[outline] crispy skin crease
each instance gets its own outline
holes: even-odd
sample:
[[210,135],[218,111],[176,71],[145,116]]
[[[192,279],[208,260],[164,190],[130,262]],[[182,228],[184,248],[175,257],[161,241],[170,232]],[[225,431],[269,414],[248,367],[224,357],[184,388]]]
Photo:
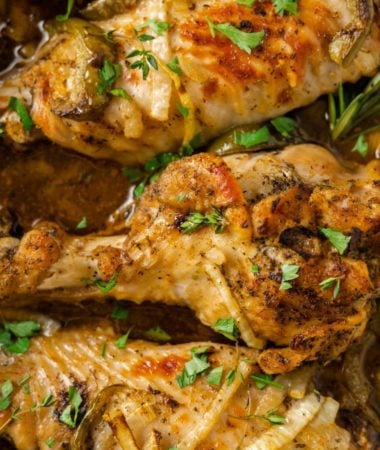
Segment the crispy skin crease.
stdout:
[[[305,360],[329,360],[339,355],[353,340],[361,335],[371,311],[371,301],[380,287],[377,267],[380,218],[380,194],[377,180],[379,161],[374,161],[367,166],[350,172],[343,168],[330,153],[320,147],[303,145],[291,147],[276,155],[240,155],[223,159],[209,154],[202,154],[172,163],[142,196],[126,236],[62,238],[62,248],[59,260],[48,268],[42,267],[38,278],[28,284],[19,284],[17,276],[10,277],[9,273],[23,273],[17,257],[28,240],[29,233],[24,237],[18,250],[4,257],[8,265],[2,273],[4,302],[18,294],[33,291],[52,300],[62,297],[67,301],[78,301],[87,297],[102,297],[95,286],[84,286],[83,278],[109,279],[118,271],[118,282],[109,295],[122,299],[130,299],[138,303],[147,300],[190,306],[204,323],[212,325],[220,318],[233,316],[237,321],[243,338],[249,346],[262,347],[266,339],[276,346],[264,351],[258,359],[262,369],[270,373],[289,371]],[[181,225],[191,212],[208,213],[218,207],[227,222],[224,232],[218,235],[209,225],[190,234],[181,233]],[[320,227],[336,228],[351,237],[349,251],[342,257],[319,231]],[[291,282],[291,289],[280,290],[283,264],[299,265],[299,277]],[[333,286],[322,291],[319,283],[331,277],[340,280],[339,294],[334,299]],[[251,273],[252,264],[259,265],[259,273]]]
[[[122,435],[130,440],[124,440],[124,448],[164,450],[175,446],[197,450],[216,448],[224,450],[247,448],[271,429],[271,425],[261,418],[241,419],[251,414],[264,415],[271,409],[276,408],[278,414],[286,417],[291,408],[297,408],[297,401],[291,398],[292,392],[297,391],[297,399],[310,395],[310,378],[314,370],[309,368],[275,379],[284,389],[269,387],[260,391],[248,374],[260,371],[256,363],[258,351],[247,348],[204,342],[160,346],[142,341],[130,341],[125,349],[118,349],[114,343],[118,337],[109,321],[92,321],[88,323],[76,323],[57,331],[51,336],[33,337],[28,353],[20,356],[1,354],[2,367],[0,381],[11,380],[14,387],[11,408],[0,412],[0,435],[7,435],[19,450],[33,450],[44,447],[47,439],[52,436],[58,446],[67,448],[75,431],[59,421],[59,417],[68,404],[67,392],[70,386],[75,386],[83,399],[79,412],[78,425],[97,398],[98,414],[88,426],[85,444],[91,442],[92,448],[111,449],[120,448],[115,438]],[[199,375],[193,384],[181,389],[175,380],[190,359],[191,348],[208,346],[208,359],[211,368],[223,367],[223,375],[220,385],[213,386],[208,383],[207,375]],[[334,423],[338,403],[334,414],[330,414],[327,430],[325,421],[323,433],[319,432],[319,440],[327,442],[337,436],[348,444],[340,448],[348,448],[349,434]],[[54,405],[31,412],[32,405],[40,403],[49,393],[54,397]],[[289,436],[289,444],[314,435],[312,429],[303,429],[301,436]],[[28,381],[29,393],[25,394],[17,382],[27,374],[31,375]],[[20,407],[18,420],[6,423],[15,407]],[[225,383],[227,373],[234,369],[238,372],[230,384]],[[320,396],[315,409],[323,407],[324,402],[330,399]],[[108,347],[102,357],[102,349],[105,342]],[[155,446],[149,446],[154,434]]]
[[[78,120],[54,112],[54,105],[72,101],[76,111],[81,111],[83,101],[92,104],[76,76],[88,56],[75,33],[56,33],[34,59],[22,72],[9,78],[0,89],[0,103],[5,109],[10,95],[21,97],[31,106],[31,114],[38,129],[54,142],[96,158],[113,158],[125,163],[143,162],[156,153],[176,149],[197,132],[202,132],[205,141],[236,125],[258,122],[311,102],[324,93],[334,91],[340,82],[357,80],[360,76],[372,74],[380,64],[380,33],[378,12],[369,36],[354,62],[345,68],[330,61],[328,47],[334,35],[347,26],[350,13],[349,1],[303,0],[299,2],[300,15],[279,15],[275,13],[272,1],[266,0],[248,8],[230,0],[212,0],[208,2],[158,2],[154,0],[143,0],[125,13],[95,24],[103,31],[116,30],[113,35],[115,60],[121,64],[122,73],[115,86],[129,92],[130,100],[110,96],[108,104],[103,109]],[[159,61],[158,71],[151,69],[146,81],[142,79],[141,71],[132,69],[125,61],[128,54],[143,45],[136,39],[134,28],[150,19],[158,18],[172,25],[169,31],[144,45]],[[215,23],[229,23],[245,32],[265,31],[264,43],[247,54],[219,32],[212,38],[206,17]],[[28,135],[22,130],[17,115],[6,113],[4,117],[8,134],[17,142],[28,142],[34,135]],[[165,67],[174,56],[178,57],[183,74],[179,77]],[[176,105],[183,102],[190,108],[190,116],[185,122]],[[101,52],[89,61],[91,67],[100,66],[104,56]],[[144,32],[154,34],[148,27]]]

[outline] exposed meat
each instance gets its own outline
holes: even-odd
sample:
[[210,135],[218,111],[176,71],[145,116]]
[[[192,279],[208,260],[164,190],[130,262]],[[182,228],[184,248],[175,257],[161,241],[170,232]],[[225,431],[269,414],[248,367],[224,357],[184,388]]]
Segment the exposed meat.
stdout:
[[[54,447],[59,449],[74,448],[146,450],[165,450],[169,448],[208,450],[215,448],[222,450],[236,449],[280,448],[297,443],[307,449],[315,448],[316,443],[329,443],[331,449],[347,450],[350,444],[350,434],[334,423],[338,405],[335,401],[312,392],[309,369],[276,378],[277,387],[269,386],[260,391],[250,375],[258,373],[257,351],[207,342],[192,344],[158,346],[141,341],[129,342],[125,349],[118,349],[114,342],[118,337],[109,321],[104,320],[90,324],[78,324],[56,332],[52,337],[34,337],[30,350],[22,356],[13,357],[1,356],[2,365],[0,383],[10,380],[14,387],[10,406],[0,413],[0,434],[8,436],[19,450],[44,449],[49,439],[55,442]],[[193,384],[180,389],[176,379],[191,358],[191,349],[206,346],[210,368],[223,367],[223,375],[219,385],[211,385],[207,380],[208,373],[198,376]],[[62,423],[62,412],[70,404],[67,394],[71,386],[82,396],[77,420],[73,428]],[[284,425],[273,425],[266,418],[272,409],[277,417],[283,418]],[[51,394],[49,406],[31,408]],[[231,370],[236,372],[227,383],[226,376]],[[269,438],[276,447],[263,446]],[[17,409],[13,414],[19,416],[13,421],[10,414]],[[275,433],[276,441],[270,436]]]
[[[101,298],[107,295],[140,303],[147,300],[190,306],[205,324],[212,325],[220,318],[232,317],[237,320],[242,339],[250,346],[261,349],[268,340],[272,345],[261,353],[258,364],[268,373],[278,373],[291,370],[302,362],[316,359],[324,361],[337,357],[351,342],[362,334],[371,311],[371,301],[379,290],[378,268],[380,212],[379,160],[351,171],[343,168],[328,151],[316,146],[293,146],[280,153],[271,155],[240,155],[223,159],[209,154],[201,154],[172,163],[146,191],[138,204],[128,234],[118,236],[68,237],[53,224],[43,224],[24,236],[21,242],[6,237],[2,241],[0,292],[5,304],[9,298],[12,306],[34,300],[32,293],[57,301],[75,302],[87,298]],[[216,214],[221,234],[211,225],[197,228],[191,233],[185,233],[194,212],[201,214]],[[350,239],[347,249],[339,252],[321,232],[320,228],[335,230],[345,240]],[[95,280],[112,281],[107,293],[102,293],[94,284]],[[298,271],[287,285],[284,275],[289,265]]]
[[[333,63],[329,56],[329,45],[335,36],[347,26],[350,20],[350,5],[347,1],[303,0],[299,2],[300,15],[280,15],[275,12],[273,2],[268,0],[250,8],[231,1],[158,2],[154,0],[145,0],[135,3],[127,1],[128,11],[106,20],[92,23],[71,19],[65,23],[50,25],[52,36],[30,65],[5,81],[0,91],[1,104],[5,109],[10,96],[20,97],[31,106],[31,114],[37,129],[54,142],[96,158],[109,157],[128,163],[142,162],[159,152],[178,149],[182,143],[186,144],[200,131],[205,141],[236,125],[261,121],[309,103],[324,93],[334,91],[340,82],[357,80],[360,76],[373,74],[380,62],[380,37],[378,12],[369,36],[355,60],[346,68]],[[217,24],[229,24],[243,32],[264,32],[263,43],[247,53],[217,30],[213,38],[207,20]],[[120,63],[121,74],[112,87],[125,89],[129,99],[112,96],[99,90],[99,70],[106,60],[110,63]],[[3,117],[7,133],[17,142],[26,142],[35,137],[35,133],[25,133],[16,114],[8,111]],[[134,65],[142,55],[127,57],[136,50],[149,52],[157,61],[157,70],[151,64],[148,75]],[[169,24],[170,28],[157,34],[150,26],[139,27],[153,19]],[[173,72],[165,65],[178,57],[178,68]],[[178,109],[178,103],[186,107],[188,115],[185,121]],[[138,34],[151,35],[153,40],[142,42],[137,38]],[[111,31],[114,45],[104,39],[104,33]]]

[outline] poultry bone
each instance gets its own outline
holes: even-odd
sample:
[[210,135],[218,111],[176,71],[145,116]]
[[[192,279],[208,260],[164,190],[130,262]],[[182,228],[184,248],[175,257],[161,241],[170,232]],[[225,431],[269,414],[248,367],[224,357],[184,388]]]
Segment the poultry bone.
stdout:
[[140,303],[147,300],[191,307],[203,323],[214,326],[219,319],[234,319],[244,341],[251,347],[263,349],[267,340],[271,345],[261,352],[258,361],[262,369],[269,373],[279,373],[292,370],[304,361],[317,360],[326,361],[336,357],[363,332],[372,309],[372,300],[379,292],[379,240],[380,216],[379,161],[375,160],[351,170],[345,168],[325,149],[312,145],[298,145],[274,154],[243,154],[222,158],[206,153],[184,158],[170,164],[157,180],[148,187],[138,203],[126,235],[108,235],[68,236],[57,224],[41,223],[22,238],[4,237],[0,240],[0,297],[3,305],[11,304],[13,308],[44,298],[50,301],[74,302],[89,298],[100,300],[108,296]]
[[[174,1],[143,0],[138,2],[126,2],[127,10],[110,18],[91,22],[76,18],[61,22],[54,21],[45,27],[51,36],[25,67],[8,73],[0,88],[0,106],[7,136],[22,144],[42,135],[61,145],[96,158],[111,158],[126,164],[143,163],[158,153],[192,145],[195,136],[202,136],[203,143],[235,126],[260,122],[312,102],[322,94],[335,91],[341,82],[354,82],[364,75],[372,75],[380,64],[380,47],[379,12],[373,9],[372,1],[362,1],[360,13],[366,16],[367,29],[363,28],[350,1],[306,0],[299,1],[299,13],[292,14],[277,10],[273,1],[263,1],[248,7],[235,1]],[[35,127],[27,132],[14,109],[7,107],[12,96],[28,106]]]
[[[27,354],[16,356],[2,355],[1,386],[11,384],[13,390],[9,397],[9,406],[0,412],[0,434],[8,436],[19,450],[31,450],[44,448],[49,440],[54,440],[60,448],[84,449],[91,442],[91,448],[134,450],[162,450],[170,448],[185,450],[216,448],[226,450],[238,447],[247,450],[288,448],[295,441],[306,449],[315,448],[315,443],[334,445],[335,450],[348,450],[350,443],[350,434],[334,423],[339,404],[334,400],[314,393],[310,382],[311,370],[306,368],[289,375],[277,377],[274,386],[258,389],[251,375],[261,376],[256,363],[257,351],[207,342],[190,343],[179,345],[157,345],[141,341],[132,341],[123,349],[114,344],[118,338],[110,321],[96,321],[90,323],[73,323],[49,336],[34,336]],[[175,379],[194,358],[203,363],[200,372],[189,386],[180,386]],[[75,392],[75,401],[69,401],[68,392]],[[211,375],[216,368],[220,375],[216,378]]]

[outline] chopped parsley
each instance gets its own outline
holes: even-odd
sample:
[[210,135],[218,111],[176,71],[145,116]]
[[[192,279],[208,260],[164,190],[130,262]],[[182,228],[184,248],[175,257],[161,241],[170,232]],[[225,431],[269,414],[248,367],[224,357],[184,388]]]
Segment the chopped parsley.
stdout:
[[158,35],[156,36],[161,36],[163,33],[171,28],[171,24],[167,22],[156,20],[158,19],[152,19],[145,22],[137,27],[137,30],[141,30],[144,28],[148,28],[148,27]]
[[238,339],[239,335],[239,328],[238,328],[236,320],[233,318],[221,318],[216,321],[212,328],[217,332],[229,339],[235,341]]
[[144,42],[150,41],[155,39],[155,37],[151,35],[145,34],[141,34],[136,36],[139,41]]
[[194,383],[198,375],[202,374],[210,368],[210,364],[208,360],[207,352],[209,351],[210,347],[206,346],[196,347],[191,349],[191,360],[187,361],[183,370],[181,374],[176,377],[176,380],[181,389],[189,385]]
[[260,272],[260,267],[256,264],[252,264],[251,268],[251,272],[254,274],[259,274]]
[[340,278],[334,277],[330,277],[320,282],[319,286],[321,287],[321,290],[326,290],[334,286],[333,295],[333,299],[336,299],[338,295],[339,294],[341,281]]
[[290,15],[297,15],[299,14],[298,7],[298,0],[273,0],[274,7],[277,14],[281,16],[285,14]]
[[104,37],[108,42],[113,43],[114,43],[113,36],[113,35],[116,31],[115,29],[111,29],[111,30],[106,31],[103,36],[104,36]]
[[125,308],[121,306],[115,306],[111,313],[111,318],[114,319],[121,320],[125,320],[127,319],[129,315],[129,311]]
[[144,336],[148,339],[157,342],[167,342],[171,340],[171,336],[164,330],[161,327],[157,326],[152,328],[151,328],[144,332]]
[[18,115],[25,131],[30,132],[33,126],[33,122],[26,107],[22,101],[16,97],[11,96],[9,100],[8,107]]
[[49,437],[45,442],[45,444],[49,447],[47,448],[52,448],[55,444],[55,440],[51,437]]
[[290,135],[297,125],[297,123],[294,119],[284,116],[283,116],[273,119],[270,121],[274,128],[284,137],[289,137]]
[[350,242],[351,238],[344,235],[344,234],[337,230],[329,228],[319,228],[320,232],[327,238],[333,247],[337,250],[340,255],[343,255],[347,249]]
[[250,7],[254,6],[252,5],[257,1],[255,0],[237,0],[237,4],[244,6]]
[[115,272],[112,276],[110,280],[106,281],[99,279],[93,279],[95,280],[88,279],[84,279],[84,283],[85,282],[87,286],[91,286],[95,285],[103,294],[105,294],[109,292],[116,286],[119,273]]
[[215,228],[215,233],[219,234],[223,232],[225,228],[227,223],[221,211],[217,208],[213,208],[213,212],[205,214],[198,212],[192,212],[187,216],[185,221],[181,223],[180,227],[181,231],[185,234],[189,234],[197,230],[202,227],[207,226],[211,226]]
[[266,386],[271,386],[275,387],[279,389],[284,389],[284,385],[280,383],[273,381],[273,376],[268,374],[256,373],[258,374],[254,374],[250,375],[250,379],[251,377],[255,382],[256,387],[260,390],[263,390]]
[[129,100],[131,100],[131,96],[128,94],[124,88],[113,88],[115,89],[111,89],[109,92],[112,96],[119,97]]
[[111,92],[111,88],[116,81],[119,77],[121,73],[121,68],[120,64],[113,64],[106,59],[104,59],[102,68],[98,71],[100,81],[97,85],[97,89],[98,93],[102,95],[108,92],[112,93]]
[[270,140],[271,136],[269,130],[267,126],[264,126],[259,129],[250,132],[236,131],[234,133],[234,143],[243,146],[247,148],[264,143],[266,143]]
[[104,341],[101,348],[101,352],[100,354],[101,358],[105,358],[107,347],[107,343],[105,342]]
[[118,338],[115,342],[115,346],[120,349],[124,349],[126,347],[129,337],[131,330],[132,332],[132,326],[126,333]]
[[226,382],[227,386],[230,386],[232,384],[236,377],[236,368],[232,369],[230,369],[226,376]]
[[174,58],[167,63],[167,67],[173,72],[180,76],[183,75],[183,72],[180,66],[179,60],[177,56],[174,57]]
[[251,33],[242,31],[233,25],[229,23],[225,23],[217,24],[213,23],[208,17],[206,17],[210,30],[211,36],[214,37],[216,36],[216,31],[222,34],[226,37],[239,48],[249,54],[251,54],[251,50],[263,43],[264,39],[265,33],[264,31],[254,32]]
[[36,405],[35,409],[37,409],[39,407],[48,407],[52,406],[55,402],[54,396],[50,393],[44,397],[40,402],[40,403]]
[[146,50],[140,50],[136,49],[129,53],[126,58],[128,59],[133,58],[139,56],[140,58],[129,64],[131,69],[137,69],[141,70],[142,74],[143,80],[146,80],[150,72],[150,67],[158,71],[158,64],[156,59],[150,51]]
[[292,285],[288,282],[294,280],[299,277],[298,273],[299,271],[299,267],[298,265],[290,264],[285,264],[281,266],[282,273],[282,277],[281,281],[280,290],[288,290],[292,288]]
[[30,338],[36,335],[40,330],[41,326],[38,322],[30,320],[31,321],[13,322],[3,322],[3,328],[0,328],[0,346],[4,348],[7,352],[19,354],[24,353],[29,349],[30,343]]
[[224,368],[223,366],[219,366],[219,367],[212,369],[208,375],[207,379],[208,383],[215,386],[219,386],[221,383],[222,378],[223,376]]
[[8,409],[11,403],[12,399],[12,394],[14,389],[13,386],[12,381],[9,379],[2,383],[1,388],[0,410],[1,411]]
[[182,104],[179,103],[176,105],[178,110],[184,118],[187,118],[189,115],[189,108],[188,108]]
[[77,425],[78,418],[80,405],[82,404],[83,400],[78,390],[75,386],[71,386],[68,393],[69,397],[69,405],[64,409],[59,418],[61,422],[67,425],[71,428],[75,428]]
[[58,15],[56,16],[56,20],[60,22],[63,22],[68,20],[72,12],[74,5],[74,0],[68,0],[67,4],[66,13],[64,14]]
[[358,137],[354,146],[352,150],[352,152],[356,152],[361,156],[364,158],[368,155],[368,151],[369,147],[368,142],[367,142],[363,133],[361,133]]
[[86,217],[82,217],[82,218],[78,223],[75,228],[77,229],[75,230],[79,230],[87,228],[88,224],[87,219]]

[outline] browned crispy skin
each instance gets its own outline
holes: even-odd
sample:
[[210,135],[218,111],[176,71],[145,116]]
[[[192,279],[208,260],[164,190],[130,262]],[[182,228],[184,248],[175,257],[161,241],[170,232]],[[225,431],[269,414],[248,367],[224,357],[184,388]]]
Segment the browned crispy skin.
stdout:
[[[118,271],[118,282],[109,294],[119,299],[128,298],[138,303],[147,300],[189,305],[205,324],[212,325],[219,318],[232,316],[236,318],[243,338],[250,346],[261,346],[264,341],[272,342],[271,348],[263,351],[259,359],[262,369],[270,373],[289,371],[305,360],[329,360],[339,355],[351,342],[362,334],[371,312],[371,299],[376,295],[379,285],[377,266],[380,218],[379,188],[377,182],[379,163],[375,160],[367,166],[352,172],[346,171],[327,150],[312,146],[297,146],[273,156],[255,156],[243,155],[224,159],[208,154],[201,154],[172,163],[162,174],[159,180],[148,187],[138,205],[127,236],[74,238],[64,237],[61,241],[62,251],[56,263],[40,271],[39,277],[31,279],[18,261],[18,254],[28,254],[30,234],[25,235],[18,248],[14,247],[15,256],[5,257],[9,265],[1,273],[3,297],[25,292],[37,292],[53,299],[63,295],[66,301],[101,295],[95,286],[84,286],[83,279],[97,277],[108,281]],[[214,228],[207,226],[185,235],[180,228],[191,212],[210,213],[214,207],[220,210],[227,224],[222,234],[216,234]],[[348,251],[342,256],[320,232],[320,227],[337,229],[352,239]],[[291,289],[280,290],[283,264],[296,264],[299,268],[299,277],[291,282]],[[323,291],[319,284],[332,276],[340,281],[339,294],[333,297],[333,286]],[[258,274],[251,271],[253,263],[259,267]]]

